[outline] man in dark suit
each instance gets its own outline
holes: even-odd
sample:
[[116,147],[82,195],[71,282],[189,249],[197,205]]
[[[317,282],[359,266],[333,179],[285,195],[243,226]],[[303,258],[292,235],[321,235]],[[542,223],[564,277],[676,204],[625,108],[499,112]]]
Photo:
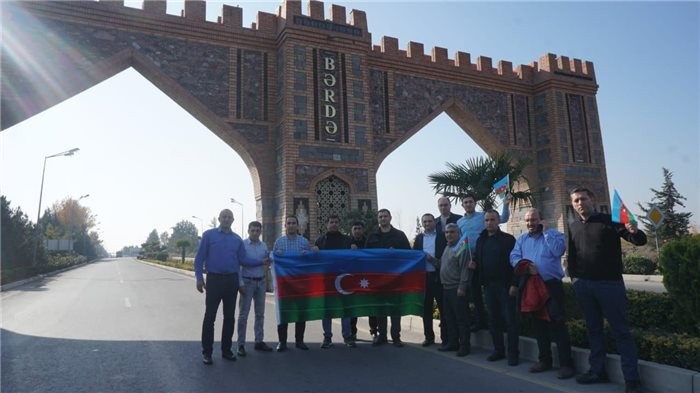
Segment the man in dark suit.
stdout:
[[462,216],[455,214],[451,212],[451,202],[449,198],[445,197],[438,198],[438,207],[440,215],[435,219],[435,226],[437,232],[443,232],[446,225],[450,223],[456,223]]
[[426,255],[426,278],[423,317],[424,333],[425,339],[422,344],[425,348],[435,343],[435,334],[433,328],[433,305],[436,301],[440,315],[440,338],[442,343],[445,343],[447,338],[445,330],[446,326],[443,320],[442,286],[439,275],[440,264],[440,260],[446,245],[446,240],[444,234],[435,230],[436,220],[432,214],[427,213],[422,216],[423,233],[418,234],[415,239],[413,245],[414,250],[423,251]]

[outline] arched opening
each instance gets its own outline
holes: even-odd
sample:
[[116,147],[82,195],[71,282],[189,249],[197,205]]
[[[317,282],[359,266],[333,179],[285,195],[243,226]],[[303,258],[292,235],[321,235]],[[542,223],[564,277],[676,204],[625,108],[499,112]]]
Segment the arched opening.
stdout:
[[73,157],[52,158],[47,164],[42,210],[58,199],[90,193],[90,197],[80,202],[97,214],[106,248],[113,252],[127,245],[140,245],[152,229],[165,232],[181,220],[191,221],[200,230],[210,227],[221,209],[228,208],[234,212],[233,230],[246,232],[248,222],[257,216],[253,182],[249,168],[230,146],[131,67],[103,82],[2,132],[3,193],[34,220],[38,205],[41,168],[45,156],[75,147],[81,148]]
[[317,234],[314,235],[320,234],[326,232],[326,224],[328,217],[334,215],[342,217],[349,211],[350,205],[350,188],[348,184],[337,176],[332,175],[318,182],[315,189],[317,213]]

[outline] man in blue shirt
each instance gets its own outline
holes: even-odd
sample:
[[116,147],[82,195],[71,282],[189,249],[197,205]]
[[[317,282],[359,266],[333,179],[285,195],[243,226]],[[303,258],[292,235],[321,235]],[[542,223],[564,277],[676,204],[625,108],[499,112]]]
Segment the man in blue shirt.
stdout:
[[[472,194],[466,194],[462,199],[462,206],[466,213],[457,222],[462,234],[467,234],[472,257],[475,252],[477,240],[479,236],[485,228],[484,212],[478,212],[475,210],[477,202],[476,197]],[[475,318],[473,318],[474,325],[471,330],[476,331],[487,327],[484,304],[481,285],[470,285],[470,301],[474,304],[476,312]],[[503,204],[502,211],[499,218],[499,223],[506,223],[509,219],[509,206],[511,199],[510,194],[506,194]],[[472,280],[478,283],[480,280],[478,269],[472,272]]]
[[266,291],[265,271],[269,268],[269,252],[266,244],[260,240],[262,225],[259,221],[253,221],[249,223],[248,230],[249,237],[243,240],[245,249],[248,257],[262,260],[264,265],[255,267],[245,266],[241,266],[241,279],[242,291],[239,303],[238,330],[238,350],[237,352],[239,356],[246,356],[245,346],[247,322],[251,304],[254,300],[254,312],[255,316],[254,329],[254,336],[255,342],[254,349],[260,351],[272,351],[272,348],[267,345],[263,340],[264,330],[264,314]]
[[[194,263],[197,290],[201,293],[206,290],[205,302],[206,308],[202,328],[202,346],[203,362],[208,365],[213,363],[212,357],[214,334],[214,324],[219,305],[223,301],[223,322],[221,343],[222,357],[228,360],[235,361],[237,356],[231,351],[235,320],[235,307],[239,282],[239,272],[241,264],[251,266],[262,265],[262,261],[248,258],[241,238],[230,229],[234,220],[233,213],[227,209],[223,209],[218,216],[220,227],[204,231]],[[203,272],[205,264],[207,272],[206,284],[203,276]]]
[[533,324],[539,348],[539,361],[530,368],[530,372],[535,373],[543,372],[552,368],[552,358],[551,345],[552,337],[556,341],[560,365],[558,376],[561,379],[572,378],[574,372],[570,341],[566,323],[565,306],[565,295],[562,283],[564,273],[561,263],[561,258],[566,250],[563,233],[557,231],[553,229],[545,230],[539,211],[535,209],[530,209],[525,216],[526,225],[528,232],[524,233],[518,238],[510,256],[511,265],[515,267],[521,260],[525,259],[531,262],[528,274],[533,275],[540,275],[548,291],[550,299],[546,307],[551,320],[547,321],[537,318],[533,318]]

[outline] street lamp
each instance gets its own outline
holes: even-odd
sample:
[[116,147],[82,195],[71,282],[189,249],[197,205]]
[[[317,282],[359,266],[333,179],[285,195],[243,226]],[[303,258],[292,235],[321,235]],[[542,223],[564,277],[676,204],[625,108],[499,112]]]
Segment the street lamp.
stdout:
[[69,150],[51,155],[45,157],[43,167],[42,174],[42,178],[40,190],[39,204],[36,224],[38,233],[36,238],[32,261],[32,266],[36,266],[36,260],[38,245],[41,237],[41,233],[39,225],[39,222],[41,214],[41,206],[43,194],[43,188],[45,176],[46,161],[50,158],[64,156],[71,156],[75,154],[80,148],[74,148]]
[[76,200],[79,201],[90,196],[90,194],[86,194],[81,196]]
[[245,232],[244,231],[244,215],[243,210],[244,208],[242,203],[238,201],[234,198],[230,198],[231,203],[238,204],[241,208],[241,231],[240,235],[243,236]]
[[202,219],[198,217],[193,215],[192,218],[198,219],[200,222],[200,236],[202,236],[203,232],[203,221]]

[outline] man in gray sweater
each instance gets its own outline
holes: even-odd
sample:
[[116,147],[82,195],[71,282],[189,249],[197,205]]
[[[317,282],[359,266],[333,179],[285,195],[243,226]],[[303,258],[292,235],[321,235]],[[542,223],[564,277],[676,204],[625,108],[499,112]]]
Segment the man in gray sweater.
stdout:
[[444,228],[447,245],[440,261],[440,277],[443,288],[443,297],[445,317],[447,328],[447,341],[437,350],[442,351],[457,351],[457,356],[462,357],[470,353],[470,333],[468,329],[468,300],[467,296],[470,276],[468,252],[464,251],[460,253],[455,248],[461,236],[461,232],[457,224],[451,223]]

